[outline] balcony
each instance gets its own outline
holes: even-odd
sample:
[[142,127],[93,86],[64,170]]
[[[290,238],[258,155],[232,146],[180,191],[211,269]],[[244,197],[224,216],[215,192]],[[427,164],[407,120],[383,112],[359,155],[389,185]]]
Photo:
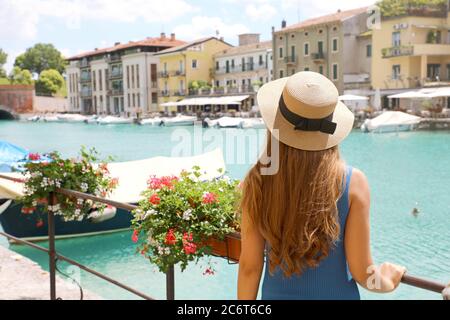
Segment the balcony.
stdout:
[[121,60],[121,56],[116,54],[112,55],[111,55],[105,59],[107,63],[111,63],[120,62]]
[[88,98],[92,97],[92,89],[88,88],[89,89],[82,89],[80,92],[80,96],[83,98]]
[[178,97],[184,96],[186,95],[185,90],[178,90],[174,92],[174,96],[180,96]]
[[158,73],[158,77],[163,78],[168,78],[169,76],[169,72],[165,71],[162,71]]
[[114,70],[113,72],[112,70],[109,76],[109,79],[122,79],[123,77],[123,71],[121,70]]
[[173,76],[185,76],[186,72],[185,74],[185,70],[174,70],[176,71],[172,71],[171,74]]
[[161,96],[165,97],[169,97],[170,95],[170,91],[168,90],[162,90],[160,93]]
[[382,57],[385,58],[390,58],[404,56],[410,56],[414,54],[414,47],[412,46],[395,46],[397,47],[383,48],[382,51]]
[[312,60],[316,63],[321,63],[325,62],[325,53],[323,52],[319,52],[315,53],[312,53],[311,58],[312,56]]
[[80,78],[80,83],[91,83],[92,79],[90,72],[89,74],[85,75],[81,75]]
[[120,96],[124,94],[124,92],[123,88],[115,88],[108,90],[108,95],[113,96]]
[[297,56],[287,56],[284,58],[284,62],[289,65],[296,65],[297,63]]
[[82,68],[86,68],[90,66],[90,64],[88,60],[86,59],[84,59],[79,62],[79,67]]

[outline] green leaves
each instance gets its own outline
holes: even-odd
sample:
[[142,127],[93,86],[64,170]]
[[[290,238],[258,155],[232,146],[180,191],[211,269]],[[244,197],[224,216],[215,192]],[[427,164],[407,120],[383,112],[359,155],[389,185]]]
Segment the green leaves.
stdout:
[[26,52],[18,56],[15,61],[15,65],[22,69],[26,69],[30,70],[30,72],[39,74],[43,71],[49,69],[53,69],[57,70],[61,74],[65,72],[66,62],[62,55],[52,44],[47,44],[39,43],[28,49],[27,48]]

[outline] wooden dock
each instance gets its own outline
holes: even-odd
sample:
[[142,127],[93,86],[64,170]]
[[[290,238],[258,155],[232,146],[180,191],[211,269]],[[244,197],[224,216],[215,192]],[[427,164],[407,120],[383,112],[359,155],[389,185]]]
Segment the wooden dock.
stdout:
[[[38,264],[27,258],[0,245],[0,300],[50,300],[49,289],[49,273],[41,268]],[[80,291],[78,287],[70,282],[63,279],[57,276],[56,280],[57,296],[64,300],[80,300]],[[101,297],[88,291],[83,288],[83,300],[101,300]]]

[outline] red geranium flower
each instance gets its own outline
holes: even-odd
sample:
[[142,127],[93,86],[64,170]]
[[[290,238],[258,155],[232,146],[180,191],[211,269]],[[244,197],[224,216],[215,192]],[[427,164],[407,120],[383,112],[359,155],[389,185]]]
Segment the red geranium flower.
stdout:
[[22,213],[27,214],[31,214],[37,209],[34,207],[24,207],[21,209]]
[[138,238],[138,233],[139,235],[138,231],[134,230],[132,236],[132,241],[135,243],[137,243],[139,239]]
[[37,228],[41,228],[44,224],[43,220],[41,219],[37,221],[36,226]]
[[161,200],[159,196],[157,194],[153,194],[149,199],[149,202],[154,205],[156,205],[160,204]]
[[193,237],[192,233],[189,233],[189,234],[185,232],[183,235],[183,241],[186,241],[184,242],[188,241],[192,242],[193,238]]
[[173,229],[169,229],[166,235],[165,242],[168,245],[172,245],[176,244],[176,237]]
[[195,254],[197,250],[197,247],[195,243],[190,242],[186,242],[183,244],[184,252],[187,254]]
[[217,202],[217,197],[214,193],[208,192],[203,195],[203,200],[201,201],[205,204],[211,204]]
[[28,157],[29,159],[29,160],[33,161],[37,161],[41,159],[41,156],[37,153],[29,153]]
[[214,275],[214,271],[210,268],[208,268],[204,271],[203,275]]

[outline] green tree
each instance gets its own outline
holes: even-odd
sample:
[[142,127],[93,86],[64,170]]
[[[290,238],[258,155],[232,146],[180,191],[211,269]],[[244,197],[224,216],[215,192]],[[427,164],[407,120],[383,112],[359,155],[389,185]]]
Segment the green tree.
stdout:
[[43,71],[49,69],[53,69],[57,70],[61,74],[65,72],[66,62],[61,53],[51,44],[47,44],[39,43],[28,49],[27,48],[26,52],[18,56],[15,61],[15,65],[23,69],[27,69],[34,73],[40,74]]
[[6,52],[4,52],[0,47],[0,78],[2,78],[6,77],[6,71],[4,69],[4,65],[6,64],[7,60],[7,56],[8,56]]
[[12,71],[10,73],[8,77],[11,84],[24,84],[29,85],[33,84],[32,73],[28,70],[22,70],[22,69],[18,67],[14,67]]
[[55,94],[61,89],[64,84],[64,79],[62,75],[58,71],[54,69],[50,69],[42,71],[36,84],[36,91],[40,93],[47,94]]

